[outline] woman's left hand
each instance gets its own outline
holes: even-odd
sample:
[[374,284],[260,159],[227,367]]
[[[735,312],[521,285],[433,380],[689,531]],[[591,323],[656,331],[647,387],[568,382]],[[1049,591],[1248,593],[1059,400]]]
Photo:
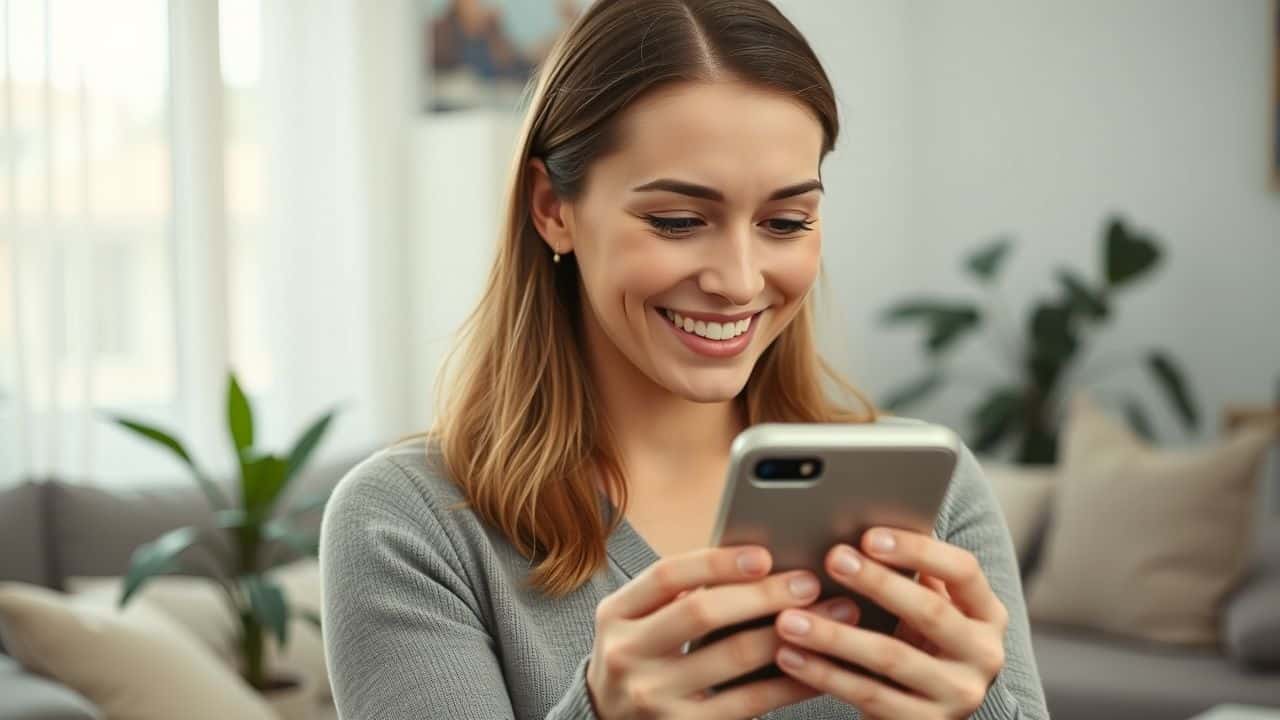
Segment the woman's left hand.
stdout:
[[[893,636],[856,627],[857,615],[839,622],[814,612],[793,609],[780,613],[775,624],[784,644],[777,654],[778,665],[790,676],[854,706],[870,717],[928,719],[967,718],[980,707],[990,686],[1005,662],[1003,642],[1008,622],[1007,610],[991,589],[977,559],[966,550],[924,534],[879,527],[863,535],[863,554],[844,544],[835,546],[826,558],[826,569],[836,581],[873,601],[901,619]],[[840,658],[896,681],[904,690],[837,666],[824,656]],[[893,567],[919,571],[922,584],[900,574]],[[879,549],[874,543],[883,533],[894,542],[888,549]],[[845,558],[855,559],[854,569],[841,561]],[[798,657],[802,663],[787,662]]]

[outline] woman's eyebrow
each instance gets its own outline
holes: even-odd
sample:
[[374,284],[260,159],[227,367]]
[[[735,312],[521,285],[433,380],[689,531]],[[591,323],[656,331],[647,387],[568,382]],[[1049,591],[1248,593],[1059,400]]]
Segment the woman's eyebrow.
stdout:
[[[688,182],[667,178],[661,178],[634,188],[632,192],[665,191],[720,202],[724,201],[724,195],[716,189]],[[814,190],[825,191],[820,180],[812,179],[781,188],[775,191],[768,197],[768,201],[774,201],[806,193]]]

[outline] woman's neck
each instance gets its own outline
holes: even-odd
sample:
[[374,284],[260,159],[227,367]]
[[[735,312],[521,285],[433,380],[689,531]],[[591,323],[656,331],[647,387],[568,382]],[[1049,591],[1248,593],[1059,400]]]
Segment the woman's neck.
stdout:
[[718,489],[722,483],[731,441],[746,425],[745,411],[737,399],[713,403],[694,402],[678,396],[657,384],[622,354],[593,319],[585,319],[583,324],[588,368],[632,489],[642,493],[669,493],[702,492],[712,485]]

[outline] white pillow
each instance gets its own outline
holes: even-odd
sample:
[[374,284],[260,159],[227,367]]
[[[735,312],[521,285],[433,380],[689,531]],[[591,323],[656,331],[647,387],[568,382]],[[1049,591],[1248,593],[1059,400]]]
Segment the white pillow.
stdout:
[[[184,627],[225,664],[238,671],[240,667],[238,643],[239,623],[225,595],[212,580],[197,577],[166,576],[150,580],[136,596],[147,601]],[[321,633],[313,624],[301,618],[292,618],[289,623],[287,648],[281,654],[271,634],[266,644],[265,661],[268,668],[293,669],[308,677],[318,699],[325,700],[332,697],[328,676]],[[318,559],[305,558],[276,569],[270,573],[281,586],[291,607],[309,610],[319,615],[321,604],[321,587]],[[74,594],[114,600],[119,597],[123,581],[121,577],[72,577],[67,580],[67,587]]]
[[113,720],[226,720],[277,720],[272,710],[257,693],[207,651],[187,631],[139,597],[122,611],[96,598],[76,598],[26,583],[0,582],[0,631],[7,651],[28,670],[52,678],[80,693]]

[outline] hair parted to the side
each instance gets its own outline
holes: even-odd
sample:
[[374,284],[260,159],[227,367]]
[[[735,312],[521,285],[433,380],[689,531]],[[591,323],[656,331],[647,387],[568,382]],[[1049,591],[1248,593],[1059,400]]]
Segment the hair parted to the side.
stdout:
[[[580,195],[590,163],[616,146],[614,119],[642,93],[671,82],[735,80],[790,95],[810,107],[824,130],[823,158],[834,146],[838,132],[838,114],[833,89],[818,59],[800,33],[768,0],[596,0],[561,37],[539,71],[508,177],[505,217],[495,261],[484,292],[438,382],[442,403],[431,431],[415,436],[437,446],[443,470],[461,489],[468,505],[531,561],[530,585],[555,597],[575,591],[606,562],[606,540],[626,512],[627,482],[586,364],[581,331],[576,259],[570,254],[555,264],[531,221],[526,166],[531,158],[542,158],[557,196],[571,200]],[[795,318],[759,359],[742,394],[748,422],[870,422],[878,416],[873,404],[822,361],[816,349],[812,292]],[[830,380],[864,408],[858,413],[829,398],[823,380]],[[606,490],[619,507],[609,524],[604,519],[600,493]]]

